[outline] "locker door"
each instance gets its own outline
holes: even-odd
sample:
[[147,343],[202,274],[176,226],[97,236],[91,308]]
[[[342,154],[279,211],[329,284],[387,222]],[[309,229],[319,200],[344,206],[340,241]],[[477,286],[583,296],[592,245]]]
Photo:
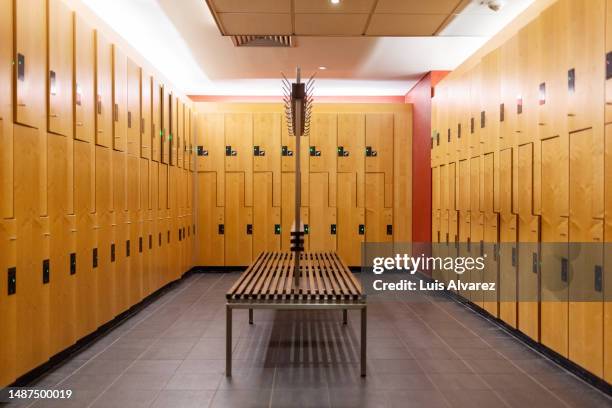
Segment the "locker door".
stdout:
[[[441,167],[437,166],[432,169],[432,235],[432,242],[437,243],[440,241],[440,192],[441,188],[440,181],[440,168]],[[440,247],[437,245],[433,247],[436,249]],[[433,255],[437,257],[437,254]]]
[[[604,339],[612,338],[612,284],[608,283],[612,281],[612,253],[611,249],[612,233],[612,189],[605,187],[605,229],[604,234],[605,240],[604,249],[604,281],[605,285],[604,302]],[[605,129],[605,169],[604,182],[606,186],[612,185],[612,128],[609,124]],[[604,378],[608,383],[612,383],[612,347],[609,342],[604,342]],[[608,3],[608,13],[612,13],[612,3]],[[612,23],[612,19],[608,19],[608,24]],[[612,35],[612,30],[608,30]]]
[[126,155],[121,152],[113,151],[112,154],[112,196],[113,210],[117,213],[119,213],[119,217],[123,217],[123,212],[128,209],[127,204],[126,161]]
[[152,160],[158,162],[161,160],[161,154],[163,134],[162,119],[162,106],[161,101],[162,89],[158,81],[154,78],[152,78],[152,88],[151,103],[152,107],[151,126],[152,135],[151,144],[151,148]]
[[[290,242],[290,233],[295,220],[295,173],[290,173],[282,172],[282,183],[281,214],[282,219],[281,234],[282,237],[281,244],[282,251],[289,251],[291,247]],[[302,206],[300,216],[301,223],[304,224],[305,231],[304,242],[304,248],[307,252],[309,249],[309,210],[302,200]]]
[[153,82],[152,77],[144,72],[142,72],[142,101],[140,131],[140,158],[151,159],[151,147],[153,139],[155,136],[154,131],[154,127],[152,123],[152,96]]
[[393,161],[394,119],[393,114],[384,113],[366,114],[366,136],[365,134],[366,146],[365,171],[372,173],[384,173],[384,181],[383,179],[384,190],[380,192],[384,195],[384,207],[391,207],[393,199]]
[[281,225],[281,217],[280,206],[274,206],[273,199],[273,172],[256,172],[254,175],[254,182],[257,187],[254,194],[253,219],[253,257],[256,258],[262,251],[280,251]]
[[15,55],[13,59],[15,70],[14,77],[16,81],[15,88],[16,97],[15,116],[15,123],[42,129],[45,124],[42,120],[46,111],[45,97],[46,81],[46,57],[47,31],[46,0],[35,0],[33,1],[14,1],[15,43]]
[[569,358],[592,373],[601,377],[603,373],[603,288],[596,283],[602,280],[603,266],[603,220],[593,219],[593,203],[603,188],[603,180],[596,175],[603,171],[603,166],[596,153],[598,136],[592,128],[576,133],[569,133],[569,216],[570,265],[569,306]]
[[[295,136],[289,136],[286,120],[283,116],[281,119],[281,168],[283,172],[295,172]],[[310,136],[304,136],[300,141],[301,151],[300,155],[301,159],[301,169],[303,181],[303,185],[307,185],[307,180],[310,158],[309,154]]]
[[225,133],[225,172],[243,172],[245,185],[244,198],[246,206],[252,206],[253,190],[253,157],[252,153],[253,145],[253,118],[251,113],[230,113],[225,115],[224,125]]
[[518,329],[535,340],[539,341],[539,297],[538,291],[540,254],[538,242],[540,237],[539,216],[533,215],[534,182],[533,171],[534,164],[533,143],[518,146],[518,218],[519,222],[518,231],[519,240],[518,257],[518,296],[519,300],[518,307]]
[[127,58],[127,150],[129,155],[134,156],[140,156],[141,115],[141,68],[129,58]]
[[[458,251],[457,253],[459,238],[459,214],[457,210],[456,197],[457,188],[456,177],[457,176],[456,163],[454,162],[448,164],[448,180],[449,184],[448,189],[448,205],[449,211],[448,220],[449,246],[447,250],[448,256],[454,257],[458,256]],[[453,271],[445,272],[445,280],[455,279],[457,276]]]
[[358,206],[358,180],[357,173],[351,172],[338,173],[338,180],[337,213],[338,222],[337,227],[337,246],[339,256],[350,266],[361,266],[361,245],[364,240],[364,235],[363,228],[359,226],[365,225],[365,212],[364,208]]
[[252,207],[246,207],[246,188],[245,173],[241,172],[228,172],[226,175],[226,181],[225,192],[226,196],[225,215],[225,266],[245,266],[251,263],[252,257]]
[[189,170],[192,172],[196,170],[195,166],[196,154],[195,132],[194,128],[195,124],[195,112],[192,112],[191,108],[189,108],[188,113],[188,119],[187,132],[189,140]]
[[384,189],[385,177],[385,173],[365,173],[365,201],[366,215],[365,238],[366,242],[392,242],[393,238],[389,227],[392,223],[393,217],[392,208],[385,208],[384,204],[384,194],[382,190]]
[[[470,160],[459,160],[458,196],[458,219],[459,229],[458,233],[459,237],[458,254],[461,257],[470,256],[468,249],[471,249],[471,225],[470,202],[471,195],[470,184]],[[459,279],[468,280],[469,276],[455,275],[454,278]],[[460,293],[468,299],[470,299],[469,291]]]
[[171,96],[168,89],[163,85],[160,86],[161,114],[161,131],[160,135],[161,141],[161,162],[168,165],[170,161],[170,117],[170,109]]
[[75,100],[74,104],[75,108],[75,139],[81,140],[87,142],[93,142],[95,130],[95,107],[94,86],[95,64],[95,33],[91,26],[82,18],[75,14]]
[[49,48],[48,53],[49,74],[48,83],[48,128],[49,132],[71,137],[73,136],[73,42],[74,14],[62,0],[49,0],[48,7],[49,12],[48,39]]
[[253,115],[253,166],[255,172],[272,172],[273,188],[273,200],[274,206],[280,207],[281,193],[281,154],[278,153],[281,149],[281,115],[276,113],[257,113]]
[[[485,256],[480,250],[484,250],[484,224],[485,219],[481,204],[481,197],[483,197],[481,190],[482,184],[480,180],[482,161],[481,156],[471,157],[470,164],[470,245],[467,246],[471,256]],[[474,282],[483,282],[483,277],[480,271],[475,270],[464,273],[465,279]],[[470,291],[469,294],[472,301],[483,308],[483,299],[484,293],[481,291]]]
[[9,273],[17,274],[16,265],[17,259],[16,222],[14,219],[0,221],[0,269],[7,278],[0,280],[0,292],[3,296],[0,299],[0,315],[3,317],[0,320],[0,330],[3,334],[3,346],[0,350],[0,383],[4,386],[10,384],[15,380],[19,373],[16,372],[16,346],[17,340],[16,336],[17,301],[16,294],[9,294]]
[[494,210],[495,172],[495,153],[489,153],[484,156],[483,163],[483,183],[482,190],[484,194],[483,206],[484,214],[484,253],[486,254],[485,265],[485,269],[478,275],[481,282],[494,282],[496,285],[496,291],[484,291],[483,301],[483,308],[494,316],[498,317],[498,260],[495,254],[498,246],[499,226],[499,215]]
[[566,24],[568,28],[568,39],[567,60],[568,126],[570,132],[594,126],[600,121],[604,114],[604,106],[601,102],[604,98],[605,64],[601,61],[605,53],[605,0],[579,0],[564,2],[568,8]]
[[517,218],[513,211],[512,205],[513,197],[513,150],[509,148],[500,151],[500,173],[499,180],[500,202],[500,245],[499,262],[500,266],[499,283],[499,293],[500,298],[499,307],[500,319],[513,327],[517,328],[517,305],[516,301],[517,289],[517,224]]
[[[336,169],[337,133],[337,114],[321,114],[313,114],[311,121],[311,128],[309,144],[309,155],[310,159],[309,166],[310,173],[317,172],[331,172],[335,173]],[[302,139],[301,143],[305,142]]]
[[95,32],[97,54],[96,59],[96,110],[97,114],[96,125],[96,144],[107,147],[112,147],[113,117],[113,84],[112,79],[113,63],[112,55],[113,57],[112,45],[99,31]]
[[541,176],[546,182],[542,184],[542,231],[541,270],[541,343],[567,358],[568,355],[568,294],[567,263],[569,259],[568,248],[568,206],[569,202],[567,178],[569,174],[567,136],[546,139],[541,141]]
[[365,162],[363,154],[365,150],[365,115],[360,113],[354,114],[338,114],[338,135],[337,166],[338,172],[356,172],[363,181],[363,174],[365,166]]
[[309,233],[310,237],[310,250],[315,251],[336,251],[336,245],[337,224],[336,217],[336,208],[331,206],[329,202],[330,192],[330,180],[329,173],[310,173],[310,193],[309,212],[313,214],[317,214],[310,223]]
[[113,150],[125,151],[127,146],[127,124],[128,119],[127,108],[127,56],[115,45],[113,45],[113,109]]
[[177,166],[178,160],[178,144],[179,140],[178,133],[178,99],[175,94],[171,91],[169,100],[170,106],[170,135],[169,139],[170,147],[170,164],[173,166]]
[[185,147],[184,138],[184,106],[182,102],[178,99],[177,106],[177,127],[176,125],[177,133],[176,137],[177,145],[177,163],[178,167],[183,168],[184,166],[184,145]]
[[0,88],[0,142],[4,147],[0,153],[0,205],[0,213],[3,218],[13,218],[13,123],[14,119],[13,112],[14,107],[13,100],[13,88],[14,84],[12,79],[13,71],[13,1],[9,0],[1,0],[0,5],[0,46]]

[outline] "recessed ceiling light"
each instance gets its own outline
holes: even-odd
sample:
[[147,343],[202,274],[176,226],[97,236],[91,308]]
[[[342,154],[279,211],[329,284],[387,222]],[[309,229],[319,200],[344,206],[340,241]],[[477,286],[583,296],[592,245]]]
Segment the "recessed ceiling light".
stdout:
[[319,66],[319,70],[325,70],[328,68],[324,66]]
[[335,5],[340,3],[340,0],[330,0],[331,4],[334,4]]

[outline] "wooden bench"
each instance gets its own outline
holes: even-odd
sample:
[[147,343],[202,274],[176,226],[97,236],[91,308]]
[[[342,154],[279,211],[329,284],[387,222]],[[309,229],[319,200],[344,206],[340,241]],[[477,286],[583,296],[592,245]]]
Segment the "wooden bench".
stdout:
[[226,375],[231,377],[232,357],[232,309],[249,309],[249,323],[253,324],[253,309],[303,310],[343,309],[343,323],[347,324],[347,309],[361,309],[361,375],[366,376],[366,343],[367,307],[361,284],[335,252],[303,252],[300,256],[300,275],[296,285],[294,278],[294,252],[262,252],[239,278],[227,293]]

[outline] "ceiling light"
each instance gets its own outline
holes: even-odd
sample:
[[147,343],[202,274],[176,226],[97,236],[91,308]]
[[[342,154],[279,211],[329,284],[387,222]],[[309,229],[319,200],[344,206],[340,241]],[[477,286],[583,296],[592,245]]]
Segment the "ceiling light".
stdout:
[[336,5],[340,3],[340,0],[330,0],[330,3]]
[[324,66],[319,66],[319,70],[325,70],[328,68]]

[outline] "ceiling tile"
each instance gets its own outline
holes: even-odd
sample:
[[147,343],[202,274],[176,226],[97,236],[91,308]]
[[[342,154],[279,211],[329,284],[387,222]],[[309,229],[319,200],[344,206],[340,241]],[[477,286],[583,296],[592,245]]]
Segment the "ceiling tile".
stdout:
[[328,0],[295,0],[295,4],[294,7],[295,13],[370,13],[374,4],[374,0],[346,0],[342,1],[338,4],[333,4]]
[[292,34],[291,14],[272,14],[230,13],[219,13],[218,15],[225,30],[225,35],[287,35]]
[[402,14],[375,14],[372,17],[366,34],[376,36],[431,36],[442,23],[447,16],[430,14],[426,15]]
[[231,12],[238,13],[291,13],[291,0],[255,0],[257,1],[249,0],[208,0],[217,13]]
[[393,14],[397,13],[414,14],[450,14],[461,1],[462,0],[425,0],[379,0],[376,8],[375,13],[382,13]]
[[365,27],[368,18],[368,14],[295,14],[295,30],[297,35],[361,35]]

